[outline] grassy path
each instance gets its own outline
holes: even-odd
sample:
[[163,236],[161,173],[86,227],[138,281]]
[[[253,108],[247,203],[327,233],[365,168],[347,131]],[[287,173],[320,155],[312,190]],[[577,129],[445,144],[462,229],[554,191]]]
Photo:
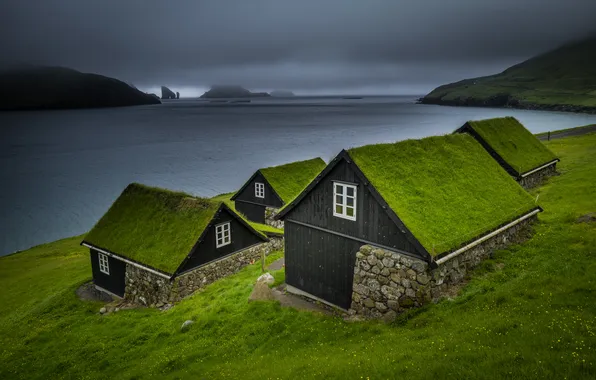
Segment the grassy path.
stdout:
[[[401,316],[394,324],[386,325],[377,322],[347,323],[338,317],[317,315],[281,307],[273,302],[246,303],[254,282],[260,271],[259,265],[252,265],[235,275],[215,283],[166,312],[146,309],[128,310],[105,316],[97,314],[100,304],[78,300],[74,294],[76,287],[91,277],[87,252],[77,245],[79,238],[65,239],[0,259],[0,379],[104,378],[123,379],[165,378],[170,379],[224,378],[259,379],[333,378],[342,379],[412,378],[539,379],[551,378],[596,379],[596,223],[578,223],[578,217],[596,211],[596,133],[553,140],[546,143],[562,160],[559,167],[562,173],[534,192],[544,209],[533,238],[523,245],[499,252],[475,271],[460,296]],[[187,319],[196,321],[187,332],[180,332],[180,325]],[[282,270],[274,272],[277,282],[283,281],[284,274]],[[268,264],[282,255],[277,253],[268,258]]]

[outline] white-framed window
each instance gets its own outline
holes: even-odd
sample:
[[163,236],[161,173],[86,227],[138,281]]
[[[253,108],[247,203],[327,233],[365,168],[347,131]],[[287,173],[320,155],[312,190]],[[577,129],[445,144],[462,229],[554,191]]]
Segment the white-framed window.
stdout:
[[223,246],[227,245],[231,243],[231,237],[230,224],[231,223],[227,222],[216,226],[216,248],[219,248]]
[[356,220],[356,206],[357,188],[356,186],[338,182],[334,182],[333,185],[334,189],[333,214],[334,216],[351,220]]
[[265,188],[264,183],[255,182],[255,196],[258,198],[264,198],[265,196]]
[[109,265],[108,256],[102,253],[98,253],[99,262],[99,266],[100,272],[101,272],[108,275],[110,274],[109,269]]

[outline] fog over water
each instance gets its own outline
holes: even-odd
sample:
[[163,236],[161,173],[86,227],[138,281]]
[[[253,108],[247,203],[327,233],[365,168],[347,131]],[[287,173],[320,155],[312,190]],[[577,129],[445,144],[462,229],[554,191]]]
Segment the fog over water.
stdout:
[[356,100],[328,98],[259,99],[243,105],[216,105],[198,101],[184,100],[165,102],[161,105],[106,109],[0,113],[0,255],[28,248],[34,245],[86,232],[108,208],[128,183],[137,182],[183,191],[202,196],[211,196],[236,190],[257,168],[320,156],[327,162],[343,148],[381,142],[388,142],[451,132],[467,120],[508,115],[513,115],[534,132],[567,128],[596,122],[596,116],[576,114],[500,109],[446,107],[414,104],[415,97],[373,97]]

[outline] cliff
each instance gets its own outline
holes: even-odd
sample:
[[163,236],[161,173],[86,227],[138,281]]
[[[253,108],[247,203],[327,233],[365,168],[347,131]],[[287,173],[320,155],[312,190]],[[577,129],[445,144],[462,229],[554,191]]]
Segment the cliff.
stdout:
[[150,104],[160,104],[159,100],[152,96],[144,93],[124,82],[100,75],[82,73],[68,68],[54,67],[29,66],[16,69],[7,70],[0,72],[0,110],[31,110],[110,107],[128,106]]

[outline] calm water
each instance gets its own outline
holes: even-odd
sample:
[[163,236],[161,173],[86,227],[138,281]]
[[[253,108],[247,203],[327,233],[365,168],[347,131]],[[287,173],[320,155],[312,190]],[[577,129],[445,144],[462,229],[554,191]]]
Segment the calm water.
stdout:
[[596,116],[558,113],[474,108],[458,108],[412,104],[415,97],[379,97],[354,100],[336,98],[300,98],[289,100],[254,100],[249,104],[227,105],[181,100],[159,105],[111,109],[12,113],[0,113],[0,255],[87,231],[107,209],[127,184],[134,181],[183,191],[202,196],[210,196],[235,190],[258,168],[319,156],[328,161],[343,148],[379,142],[387,142],[450,132],[468,120],[508,115],[516,116],[533,132],[562,129],[596,122]]

